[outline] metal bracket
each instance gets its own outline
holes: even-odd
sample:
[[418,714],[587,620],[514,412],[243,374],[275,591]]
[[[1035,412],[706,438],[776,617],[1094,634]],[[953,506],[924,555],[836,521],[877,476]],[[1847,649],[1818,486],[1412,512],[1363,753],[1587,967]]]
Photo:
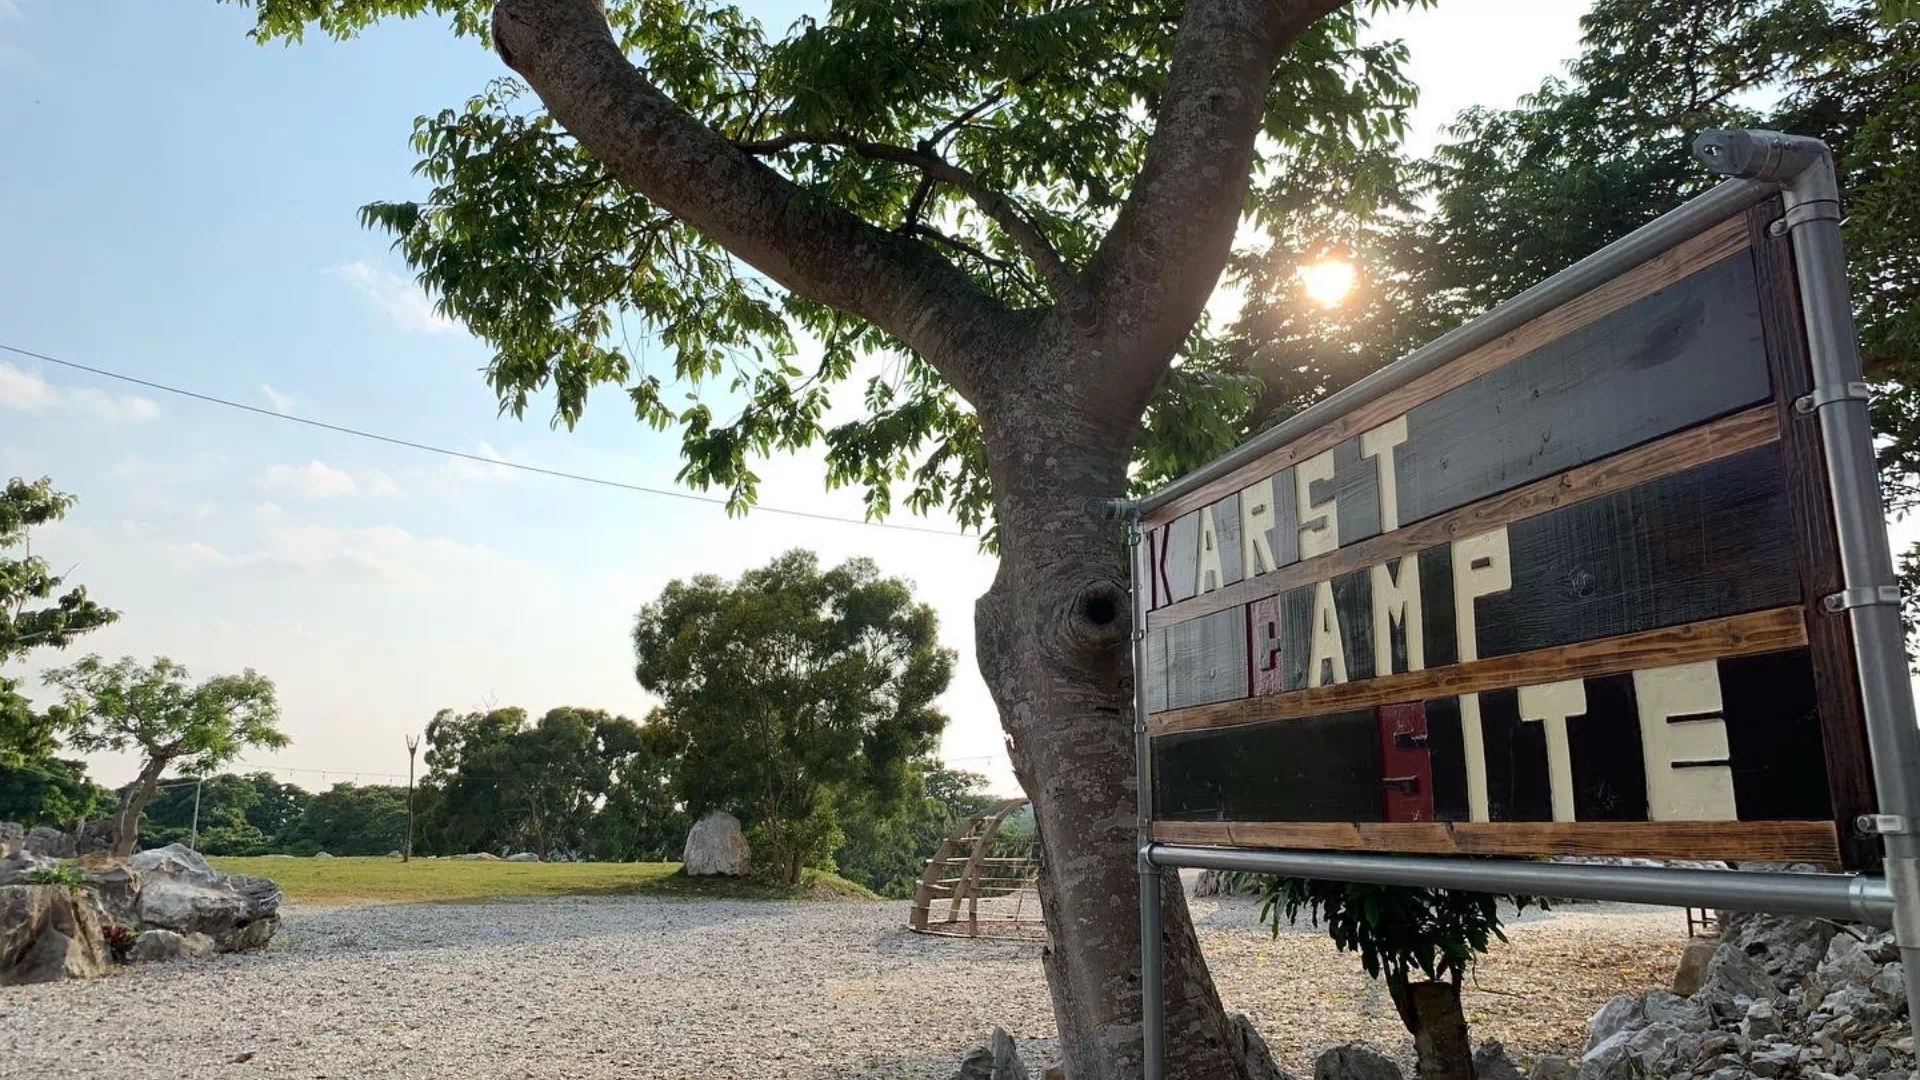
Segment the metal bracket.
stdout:
[[1839,402],[1856,400],[1866,402],[1871,402],[1871,389],[1866,382],[1850,382],[1837,386],[1820,387],[1807,394],[1795,399],[1793,406],[1796,413],[1808,415],[1827,405]]
[[1784,235],[1800,225],[1816,221],[1828,221],[1839,222],[1843,220],[1839,203],[1833,200],[1817,199],[1792,205],[1782,216],[1769,224],[1768,231],[1770,236],[1777,237]]
[[1830,613],[1839,613],[1852,608],[1882,604],[1899,605],[1902,598],[1898,585],[1882,585],[1847,588],[1822,598],[1822,607]]
[[1857,817],[1855,823],[1857,828],[1861,833],[1869,835],[1889,835],[1904,834],[1908,832],[1906,821],[1902,816],[1893,814],[1862,814]]

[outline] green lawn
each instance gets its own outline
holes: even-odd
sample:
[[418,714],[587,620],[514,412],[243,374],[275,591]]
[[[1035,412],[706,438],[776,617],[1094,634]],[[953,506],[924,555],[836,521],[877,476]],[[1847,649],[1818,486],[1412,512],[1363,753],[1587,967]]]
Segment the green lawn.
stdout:
[[802,886],[782,886],[730,878],[689,878],[679,873],[679,863],[520,863],[481,860],[419,859],[407,862],[385,857],[287,858],[215,858],[209,861],[223,871],[267,877],[277,882],[290,903],[471,901],[497,898],[578,895],[647,895],[695,898],[791,899],[843,900],[876,898],[869,890],[834,875],[809,870]]

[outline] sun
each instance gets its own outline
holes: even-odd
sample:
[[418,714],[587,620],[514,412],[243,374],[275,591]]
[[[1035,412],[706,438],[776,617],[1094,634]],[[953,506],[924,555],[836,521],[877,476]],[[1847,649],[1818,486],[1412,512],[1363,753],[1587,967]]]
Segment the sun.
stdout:
[[1324,306],[1331,307],[1340,304],[1352,289],[1356,278],[1356,270],[1352,264],[1341,260],[1329,259],[1302,266],[1298,272],[1307,295],[1316,302]]

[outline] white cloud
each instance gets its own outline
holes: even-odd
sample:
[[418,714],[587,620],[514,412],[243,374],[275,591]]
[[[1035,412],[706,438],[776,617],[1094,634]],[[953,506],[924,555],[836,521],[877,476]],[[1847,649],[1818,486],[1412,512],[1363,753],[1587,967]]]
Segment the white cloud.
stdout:
[[146,420],[159,416],[159,406],[153,400],[137,395],[113,395],[92,387],[65,388],[49,383],[38,375],[0,360],[0,406],[22,411],[68,410],[86,412],[107,421]]
[[[487,464],[466,458],[453,458],[448,461],[446,467],[449,473],[458,479],[480,482],[508,481],[514,477],[514,471],[505,464]],[[489,443],[482,441],[477,446],[474,452],[477,456],[499,463],[504,463],[509,460]]]
[[330,268],[329,272],[350,284],[370,299],[399,327],[408,331],[428,333],[450,332],[458,328],[453,322],[434,310],[432,303],[422,289],[414,282],[360,260]]
[[282,415],[292,415],[296,404],[296,399],[291,395],[276,391],[270,384],[262,383],[260,389],[274,411]]
[[262,527],[259,545],[248,551],[225,550],[197,539],[171,548],[175,564],[185,571],[263,570],[338,577],[349,581],[416,588],[463,579],[471,572],[522,573],[528,569],[494,550],[441,537],[421,536],[396,526],[346,527],[314,523],[284,523],[277,507],[264,503],[257,515]]
[[377,468],[351,472],[328,465],[318,460],[313,460],[303,465],[278,464],[268,467],[259,479],[260,486],[269,490],[282,491],[307,499],[325,499],[349,496],[390,497],[401,494],[400,488],[389,475]]
[[21,12],[16,0],[0,0],[0,18],[20,18]]

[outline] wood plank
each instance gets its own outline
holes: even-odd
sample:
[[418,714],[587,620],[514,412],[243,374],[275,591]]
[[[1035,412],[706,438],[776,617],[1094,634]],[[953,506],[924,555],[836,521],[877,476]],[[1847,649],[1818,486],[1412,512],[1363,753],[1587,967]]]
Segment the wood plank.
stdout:
[[1785,462],[1785,481],[1791,508],[1829,795],[1845,863],[1850,869],[1875,870],[1880,863],[1880,845],[1857,834],[1852,824],[1857,815],[1874,812],[1877,805],[1863,711],[1857,681],[1850,620],[1823,611],[1820,598],[1842,589],[1843,581],[1817,418],[1794,412],[1793,401],[1813,388],[1790,239],[1768,236],[1767,226],[1784,212],[1778,197],[1752,209],[1748,216],[1766,348],[1772,373]]
[[1244,488],[1256,480],[1318,454],[1572,332],[1746,249],[1751,240],[1744,215],[1726,221],[1452,362],[1342,416],[1307,435],[1155,509],[1144,519],[1150,524],[1162,524]]
[[1832,821],[1792,821],[1347,823],[1343,822],[1153,822],[1150,829],[1154,842],[1247,848],[1335,850],[1424,854],[1538,856],[1563,855],[1606,855],[1632,857],[1814,863],[1830,867],[1839,865],[1838,841]]
[[1214,592],[1161,607],[1150,615],[1150,626],[1160,627],[1268,597],[1299,586],[1375,565],[1465,536],[1471,536],[1565,506],[1625,489],[1701,464],[1731,456],[1777,440],[1780,429],[1774,406],[1758,406],[1492,497],[1451,512],[1280,569]]
[[1772,444],[1518,522],[1505,530],[1504,551],[1511,571],[1508,587],[1478,598],[1475,649],[1480,658],[1539,649],[1801,602],[1793,549],[1791,514],[1780,479],[1782,464],[1779,447]]
[[1412,409],[1406,416],[1407,439],[1397,458],[1397,520],[1411,523],[1771,399],[1751,258],[1742,255],[1730,258]]
[[1496,657],[1255,698],[1245,698],[1164,712],[1149,717],[1149,731],[1153,736],[1324,714],[1393,703],[1436,698],[1794,648],[1808,644],[1800,606],[1791,606]]

